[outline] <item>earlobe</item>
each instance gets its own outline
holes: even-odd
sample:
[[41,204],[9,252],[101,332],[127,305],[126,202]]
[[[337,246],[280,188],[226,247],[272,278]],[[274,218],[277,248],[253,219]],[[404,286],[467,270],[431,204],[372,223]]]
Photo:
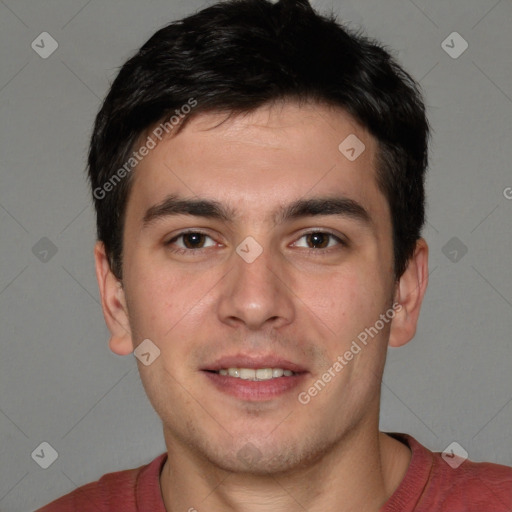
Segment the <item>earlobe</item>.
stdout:
[[132,353],[133,349],[132,339],[128,316],[124,291],[122,284],[112,272],[110,266],[103,242],[98,241],[95,246],[94,252],[96,272],[99,288],[104,318],[111,335],[109,343],[110,350],[118,355],[127,355]]
[[417,240],[415,251],[397,285],[395,296],[395,301],[399,306],[395,307],[396,314],[391,325],[389,341],[389,346],[394,347],[398,347],[404,345],[414,337],[421,307],[428,283],[428,246],[425,239],[421,238]]

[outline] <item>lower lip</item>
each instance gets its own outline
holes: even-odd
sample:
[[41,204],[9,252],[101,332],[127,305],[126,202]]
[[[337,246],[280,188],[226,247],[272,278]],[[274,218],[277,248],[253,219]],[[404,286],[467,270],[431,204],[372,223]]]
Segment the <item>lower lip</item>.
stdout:
[[257,381],[246,380],[234,377],[226,376],[217,373],[206,371],[202,371],[219,390],[240,399],[252,401],[262,401],[271,399],[285,394],[296,388],[302,383],[308,373],[306,372],[286,377],[280,377],[267,380]]

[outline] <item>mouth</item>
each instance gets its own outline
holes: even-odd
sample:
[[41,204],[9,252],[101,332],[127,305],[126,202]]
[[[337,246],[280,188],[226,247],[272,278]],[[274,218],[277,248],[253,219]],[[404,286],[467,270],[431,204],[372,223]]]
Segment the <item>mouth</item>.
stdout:
[[205,370],[220,375],[227,376],[244,380],[257,381],[263,381],[283,377],[290,377],[299,374],[288,369],[278,368],[259,368],[255,369],[251,368],[232,368],[223,368],[217,371],[209,370]]
[[263,401],[275,398],[289,392],[300,384],[309,372],[301,366],[284,359],[275,357],[258,357],[240,356],[226,357],[222,358],[206,368],[202,368],[202,371],[217,390],[243,400],[250,401]]

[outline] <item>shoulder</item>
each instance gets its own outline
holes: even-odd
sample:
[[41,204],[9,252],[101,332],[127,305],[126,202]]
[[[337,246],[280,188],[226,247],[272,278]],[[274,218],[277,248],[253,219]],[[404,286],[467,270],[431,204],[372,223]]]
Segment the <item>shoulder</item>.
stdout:
[[443,458],[443,453],[433,453],[434,458],[432,473],[432,489],[444,489],[445,506],[449,506],[462,503],[466,504],[469,510],[487,510],[512,512],[512,467],[486,462],[474,462],[470,460],[458,460],[459,467],[451,467]]
[[[454,454],[444,454],[440,452],[432,452],[410,436],[402,435],[403,439],[411,448],[416,465],[414,471],[423,473],[423,483],[418,487],[423,487],[417,502],[420,508],[415,510],[422,510],[422,504],[429,504],[425,510],[435,510],[455,512],[485,511],[502,512],[512,512],[512,467],[486,462],[475,462],[460,457]],[[418,468],[420,460],[422,468]]]
[[97,481],[86,484],[63,496],[36,511],[37,512],[71,512],[75,511],[86,512],[110,512],[118,509],[121,505],[123,512],[137,511],[137,490],[140,478],[151,470],[158,470],[168,454],[164,453],[148,464],[135,468],[105,474]]

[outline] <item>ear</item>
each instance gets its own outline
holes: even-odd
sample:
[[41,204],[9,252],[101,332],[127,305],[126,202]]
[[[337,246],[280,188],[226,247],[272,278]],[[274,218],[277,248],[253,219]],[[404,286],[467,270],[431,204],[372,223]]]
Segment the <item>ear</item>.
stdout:
[[133,353],[133,346],[124,291],[122,284],[111,271],[109,260],[106,254],[103,242],[98,241],[95,245],[94,251],[96,274],[99,287],[104,318],[111,335],[109,345],[111,351],[118,355],[127,355]]
[[396,314],[391,324],[389,346],[394,347],[398,347],[404,345],[414,337],[421,307],[421,306],[428,282],[428,246],[425,239],[421,238],[417,241],[414,254],[409,261],[406,269],[396,286],[395,299],[396,308],[394,307]]

